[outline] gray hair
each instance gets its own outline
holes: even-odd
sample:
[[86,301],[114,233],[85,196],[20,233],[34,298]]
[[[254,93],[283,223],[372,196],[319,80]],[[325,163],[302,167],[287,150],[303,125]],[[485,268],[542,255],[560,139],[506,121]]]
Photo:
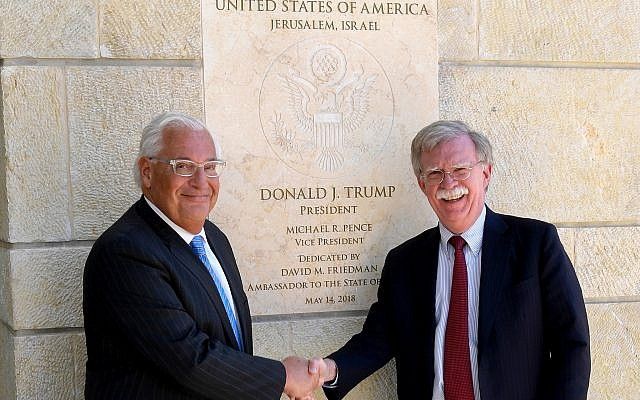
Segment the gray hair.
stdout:
[[482,133],[472,130],[468,125],[461,121],[451,121],[441,120],[433,123],[420,130],[412,141],[411,150],[411,159],[414,173],[418,178],[421,173],[421,157],[423,152],[428,152],[432,150],[440,144],[461,136],[468,136],[474,144],[478,161],[484,161],[489,164],[493,164],[492,146],[487,138]]
[[216,153],[217,158],[221,158],[221,150],[216,138],[206,127],[200,120],[183,113],[170,111],[161,113],[153,117],[151,121],[146,125],[142,131],[138,154],[135,161],[133,170],[135,183],[141,188],[141,180],[140,171],[138,165],[139,160],[144,157],[155,157],[162,150],[163,144],[163,134],[167,129],[176,128],[187,128],[194,131],[205,131],[209,133],[212,139]]

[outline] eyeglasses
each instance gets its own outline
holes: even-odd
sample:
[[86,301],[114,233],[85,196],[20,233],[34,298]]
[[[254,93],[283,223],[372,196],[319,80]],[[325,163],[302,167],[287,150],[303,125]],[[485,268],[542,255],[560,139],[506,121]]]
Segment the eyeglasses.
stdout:
[[457,167],[450,171],[445,171],[441,169],[433,169],[426,171],[420,175],[420,179],[428,184],[433,185],[438,185],[443,182],[446,173],[454,180],[459,181],[467,180],[470,177],[472,169],[479,164],[485,161],[478,161],[478,162],[469,167]]
[[206,161],[202,163],[197,163],[190,160],[177,159],[167,160],[152,157],[148,157],[151,160],[157,161],[171,165],[175,174],[185,177],[189,177],[193,176],[198,168],[202,167],[204,172],[207,177],[212,178],[219,177],[223,169],[226,165],[226,162],[222,160],[218,160]]

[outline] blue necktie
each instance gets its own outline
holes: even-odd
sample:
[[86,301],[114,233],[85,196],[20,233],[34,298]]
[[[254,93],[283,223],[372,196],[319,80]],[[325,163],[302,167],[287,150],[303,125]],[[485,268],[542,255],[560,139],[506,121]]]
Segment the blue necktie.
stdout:
[[241,351],[244,349],[242,340],[240,327],[231,306],[230,300],[226,295],[219,278],[216,274],[209,261],[205,251],[204,240],[200,235],[196,235],[191,242],[190,246],[193,252],[205,266],[212,278],[218,291],[222,301],[235,336],[237,342]]

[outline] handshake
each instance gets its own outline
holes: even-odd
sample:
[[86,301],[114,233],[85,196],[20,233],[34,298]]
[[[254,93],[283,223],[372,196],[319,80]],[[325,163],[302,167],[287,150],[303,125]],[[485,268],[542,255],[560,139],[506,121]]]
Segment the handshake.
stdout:
[[284,392],[291,400],[314,400],[313,392],[327,382],[331,382],[335,380],[337,373],[337,367],[335,362],[331,359],[313,358],[309,360],[295,356],[290,356],[282,360],[286,370],[286,380]]

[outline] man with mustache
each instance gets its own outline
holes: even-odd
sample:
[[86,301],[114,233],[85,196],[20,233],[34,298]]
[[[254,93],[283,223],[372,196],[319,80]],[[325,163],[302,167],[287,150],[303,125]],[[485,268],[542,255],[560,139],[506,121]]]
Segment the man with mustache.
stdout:
[[426,231],[391,250],[386,258],[376,301],[371,307],[362,330],[323,362],[311,361],[310,366],[321,369],[324,379],[331,381],[324,386],[328,400],[340,399],[362,380],[394,358],[396,362],[398,399],[404,400],[421,398],[439,400],[586,400],[590,371],[589,333],[584,301],[576,275],[553,225],[544,222],[494,213],[484,203],[492,172],[493,161],[491,145],[486,137],[458,121],[438,121],[422,129],[412,141],[411,158],[418,184],[439,220],[438,226]]
[[218,198],[220,174],[225,164],[220,155],[220,148],[207,128],[198,120],[182,113],[168,112],[156,116],[143,130],[133,175],[142,192],[141,198],[94,243],[85,265],[83,288],[83,305],[87,351],[85,399],[172,399],[262,399],[280,399],[283,391],[292,398],[312,399],[310,392],[320,384],[318,374],[308,374],[306,360],[289,356],[281,362],[252,355],[252,328],[249,308],[231,246],[225,234],[207,218]]

